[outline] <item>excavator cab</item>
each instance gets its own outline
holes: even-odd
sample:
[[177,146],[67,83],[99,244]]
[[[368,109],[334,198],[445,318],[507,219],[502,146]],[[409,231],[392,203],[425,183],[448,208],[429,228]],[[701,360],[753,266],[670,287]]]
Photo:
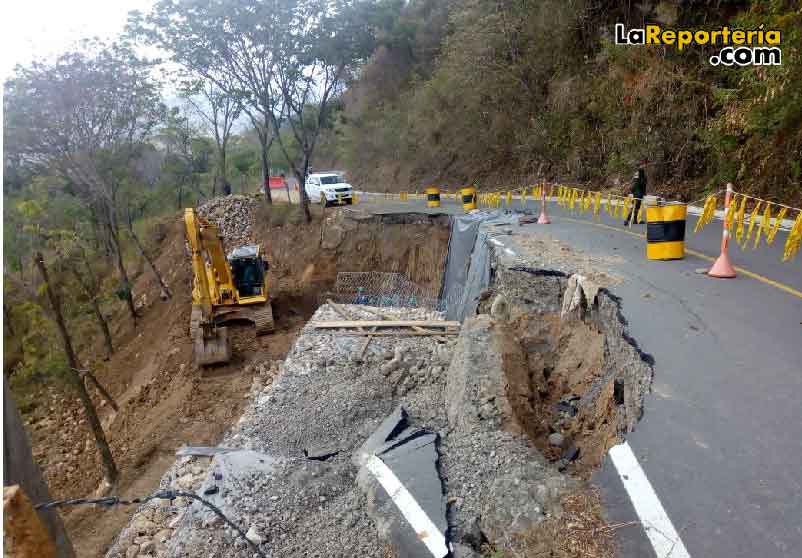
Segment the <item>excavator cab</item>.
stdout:
[[234,285],[238,292],[241,299],[256,296],[265,296],[265,273],[268,268],[267,262],[260,257],[259,250],[259,246],[253,245],[248,245],[233,250],[228,256],[228,260],[232,270],[233,280]]

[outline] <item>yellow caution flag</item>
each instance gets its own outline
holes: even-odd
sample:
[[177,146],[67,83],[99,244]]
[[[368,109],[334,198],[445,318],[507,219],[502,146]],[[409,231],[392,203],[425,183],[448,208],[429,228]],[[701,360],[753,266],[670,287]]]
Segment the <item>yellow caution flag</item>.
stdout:
[[742,248],[746,248],[747,244],[750,242],[755,225],[757,217],[762,206],[763,201],[758,199],[758,202],[751,212],[750,217],[750,223],[747,232],[746,236],[742,244]]
[[727,230],[731,233],[733,229],[734,221],[734,217],[737,206],[737,193],[732,199],[729,206],[726,209],[724,220],[724,225]]
[[715,215],[716,201],[716,195],[710,195],[705,201],[702,212],[697,222],[693,232],[697,232],[711,221]]
[[735,218],[736,224],[736,241],[740,244],[742,240],[744,231],[744,221],[747,196],[741,196],[740,204],[736,212]]
[[601,205],[601,200],[602,196],[601,192],[595,192],[593,204],[593,215],[598,218],[599,216]]
[[795,257],[802,243],[802,211],[800,211],[788,235],[784,249],[783,261],[788,261]]
[[782,221],[787,213],[788,209],[783,207],[780,211],[776,217],[774,222],[771,228],[768,232],[766,238],[766,242],[769,246],[772,244],[781,224]]
[[628,197],[624,198],[621,217],[624,219],[628,216],[628,212],[630,204],[632,197],[630,196],[626,196]]
[[641,201],[638,217],[637,215],[637,223],[644,223],[646,220],[646,206],[645,201]]
[[761,233],[765,233],[768,231],[769,223],[771,219],[771,203],[766,201],[766,204],[761,222],[758,228],[753,245],[753,249],[756,249],[759,245],[761,237]]

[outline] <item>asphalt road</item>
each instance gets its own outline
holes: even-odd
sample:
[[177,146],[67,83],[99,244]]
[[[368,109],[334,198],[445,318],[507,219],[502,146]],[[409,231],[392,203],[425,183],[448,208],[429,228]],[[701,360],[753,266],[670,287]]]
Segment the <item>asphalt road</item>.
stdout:
[[[641,349],[655,358],[655,378],[641,424],[627,439],[689,553],[693,557],[737,558],[802,556],[802,253],[792,263],[780,263],[786,233],[780,232],[773,246],[744,251],[732,244],[731,257],[740,270],[737,279],[713,279],[694,270],[709,267],[720,247],[721,225],[717,220],[694,236],[695,217],[689,216],[685,246],[694,253],[679,261],[662,262],[645,260],[645,239],[633,235],[644,232],[642,225],[627,229],[603,215],[600,224],[585,216],[566,213],[550,202],[552,222],[547,233],[587,253],[618,256],[609,269],[627,279],[610,289],[623,299],[623,312]],[[594,479],[602,488],[609,520],[615,523],[638,519],[616,471],[609,459]],[[656,555],[640,527],[631,527],[618,530],[622,558],[648,557]],[[366,202],[362,208],[375,212],[417,211],[455,213],[462,209],[451,200],[438,209],[425,208],[425,200]],[[537,235],[547,226],[525,225],[519,232]],[[529,202],[528,209],[537,210],[538,202]]]

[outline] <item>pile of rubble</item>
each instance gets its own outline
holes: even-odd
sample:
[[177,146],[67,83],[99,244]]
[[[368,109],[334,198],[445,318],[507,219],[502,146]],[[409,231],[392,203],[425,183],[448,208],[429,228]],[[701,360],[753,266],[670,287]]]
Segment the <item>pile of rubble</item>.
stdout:
[[[108,558],[137,557],[144,546],[152,555],[175,557],[204,556],[226,558],[257,556],[249,541],[267,555],[291,558],[311,556],[352,556],[371,557],[432,555],[426,548],[436,548],[438,556],[478,557],[488,537],[503,542],[506,533],[525,528],[560,513],[559,496],[570,484],[519,436],[503,428],[509,417],[501,368],[486,352],[493,322],[487,317],[465,330],[466,336],[431,334],[367,336],[363,334],[315,328],[315,322],[343,320],[343,310],[356,320],[375,320],[377,310],[351,304],[336,308],[326,305],[319,308],[282,365],[264,372],[268,376],[280,372],[273,383],[254,381],[251,404],[234,429],[224,438],[197,490],[247,533],[247,541],[198,503],[163,514],[168,527],[129,528],[111,551]],[[423,508],[435,529],[418,531],[400,512],[377,468],[388,467]],[[443,314],[423,309],[381,308],[381,313],[389,320],[441,320]],[[180,481],[182,475],[174,472],[162,484]],[[148,510],[147,521],[158,515]]]
[[229,196],[213,198],[207,201],[198,208],[198,212],[202,217],[216,225],[223,237],[226,249],[229,250],[241,246],[255,243],[253,232],[253,225],[255,221],[258,202],[255,198],[242,195],[229,195]]
[[[107,553],[108,558],[163,558],[168,556],[168,544],[189,508],[192,501],[185,497],[179,497],[171,501],[152,500],[143,505],[136,511],[127,527],[123,530]],[[202,488],[215,448],[180,448],[177,453],[190,455],[180,455],[175,463],[163,476],[159,485],[159,490],[178,490],[196,493],[203,496]],[[272,383],[274,379],[281,371],[282,364],[277,361],[264,361],[248,364],[244,373],[254,373],[249,397],[255,396]],[[206,526],[217,525],[218,518],[214,517]]]
[[[179,497],[172,501],[152,500],[138,510],[127,527],[122,532],[106,556],[118,558],[128,558],[163,557],[167,555],[167,545],[190,505],[191,499],[184,497]],[[168,489],[192,492],[198,491],[205,477],[210,458],[185,456],[180,458],[172,468],[164,475],[159,488],[163,490]]]

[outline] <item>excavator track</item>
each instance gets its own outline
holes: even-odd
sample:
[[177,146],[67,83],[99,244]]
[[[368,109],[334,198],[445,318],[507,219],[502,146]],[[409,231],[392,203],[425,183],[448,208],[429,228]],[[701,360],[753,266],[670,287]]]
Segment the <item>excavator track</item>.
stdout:
[[273,332],[275,328],[272,306],[269,301],[260,308],[255,309],[252,316],[256,329],[256,335],[262,335]]
[[190,323],[190,338],[193,340],[202,335],[202,331],[200,326],[202,319],[202,312],[201,307],[193,305],[191,310]]
[[215,317],[215,321],[218,325],[231,324],[243,321],[248,321],[254,324],[257,335],[262,335],[273,332],[275,328],[271,302],[263,303],[265,304],[234,307],[223,309],[217,309]]

